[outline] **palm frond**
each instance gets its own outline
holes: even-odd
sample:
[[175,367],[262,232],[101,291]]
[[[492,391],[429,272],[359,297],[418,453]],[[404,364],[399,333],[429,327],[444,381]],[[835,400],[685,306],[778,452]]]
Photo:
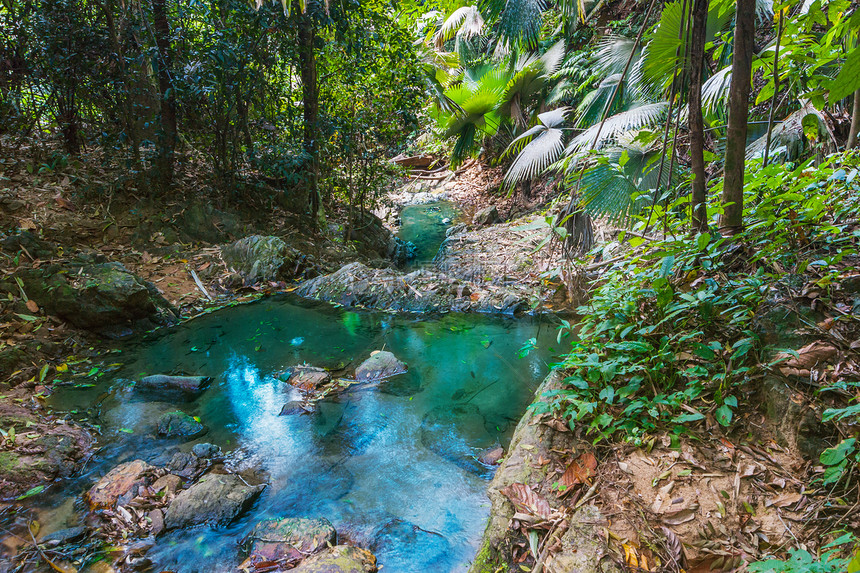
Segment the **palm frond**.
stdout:
[[503,156],[517,152],[517,157],[505,175],[503,187],[509,188],[521,181],[532,179],[543,171],[558,159],[564,149],[563,132],[561,127],[569,110],[568,108],[560,108],[543,113],[538,116],[539,123],[512,141]]
[[537,44],[542,24],[542,13],[546,7],[543,0],[483,0],[481,6],[491,18],[498,18],[498,25],[501,37],[505,42],[533,49]]
[[641,62],[634,77],[638,80],[635,85],[640,94],[650,98],[666,97],[676,71],[684,69],[685,63],[680,34],[682,22],[682,2],[675,1],[665,5],[656,28],[651,32],[649,40],[642,52]]
[[464,6],[454,11],[444,22],[437,33],[434,38],[434,43],[437,49],[443,49],[445,42],[455,37],[467,39],[480,35],[483,31],[484,21],[477,6]]
[[580,189],[582,190],[580,205],[594,217],[605,217],[615,222],[621,223],[625,222],[639,209],[644,206],[639,190],[631,179],[615,164],[605,161],[596,164],[585,171],[582,177]]
[[[828,125],[822,113],[809,103],[800,109],[792,113],[781,122],[775,125],[772,131],[769,156],[772,160],[792,161],[800,157],[808,147],[808,136],[812,131],[820,139],[824,140],[828,146],[832,136]],[[746,151],[746,159],[762,158],[767,142],[766,134],[748,145]]]
[[731,66],[727,66],[714,74],[705,81],[702,87],[702,106],[705,114],[723,118],[726,113],[725,105],[728,100],[732,72]]
[[[668,102],[642,104],[607,118],[601,130],[600,124],[596,124],[587,129],[573,139],[564,152],[569,156],[585,150],[594,143],[594,148],[599,149],[608,142],[616,140],[623,133],[640,129],[658,124],[664,120],[668,109]],[[600,133],[599,138],[595,141],[599,129]]]
[[[607,77],[593,90],[587,94],[577,108],[577,112],[578,116],[577,125],[582,126],[590,126],[600,121],[603,116],[607,106],[618,84],[621,80],[621,72]],[[623,93],[622,96],[617,98],[613,103],[612,108],[608,110],[609,115],[613,115],[621,110],[625,107],[625,102],[626,97]]]
[[[601,38],[598,42],[594,60],[594,67],[601,73],[606,75],[621,74],[625,66],[636,43],[633,39],[621,36],[608,35]],[[637,48],[637,53],[642,51]]]

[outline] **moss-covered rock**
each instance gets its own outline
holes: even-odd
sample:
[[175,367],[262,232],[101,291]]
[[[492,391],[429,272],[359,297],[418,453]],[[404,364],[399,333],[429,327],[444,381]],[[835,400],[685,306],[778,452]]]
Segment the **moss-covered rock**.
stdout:
[[345,545],[338,545],[327,549],[305,560],[297,567],[291,570],[295,573],[373,573],[377,571],[376,559],[369,551]]
[[289,246],[280,238],[273,236],[252,235],[238,240],[221,248],[221,255],[228,267],[242,276],[246,284],[252,284],[262,281],[287,281],[312,275],[314,266],[312,260],[293,247]]

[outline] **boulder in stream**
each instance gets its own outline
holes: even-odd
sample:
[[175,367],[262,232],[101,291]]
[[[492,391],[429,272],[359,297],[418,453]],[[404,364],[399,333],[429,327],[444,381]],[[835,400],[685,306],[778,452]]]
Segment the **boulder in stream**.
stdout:
[[91,510],[104,509],[112,509],[118,505],[125,505],[138,495],[140,488],[148,486],[152,481],[156,468],[141,460],[134,460],[115,467],[104,476],[89,490],[84,495],[84,500]]
[[215,474],[209,473],[188,489],[179,493],[166,510],[164,518],[165,529],[172,529],[190,527],[203,524],[209,524],[213,526],[221,526],[229,524],[250,508],[253,503],[265,488],[265,485],[250,486],[238,476],[233,474]]
[[182,452],[176,452],[167,463],[166,468],[174,474],[186,480],[192,481],[204,473],[211,465],[210,459],[200,457],[192,453]]
[[325,384],[331,381],[331,376],[329,372],[322,368],[305,364],[288,368],[283,374],[282,378],[289,385],[308,392],[316,390]]
[[337,536],[335,529],[327,519],[284,518],[265,520],[257,523],[246,539],[250,544],[250,554],[252,558],[256,558],[266,561],[277,561],[281,560],[298,561],[327,547],[336,543]]
[[221,457],[221,448],[215,444],[207,443],[197,443],[192,448],[192,453],[197,457],[206,459]]
[[378,570],[375,556],[368,551],[347,545],[339,545],[325,549],[321,552],[306,559],[291,571],[295,573],[374,573]]
[[166,413],[159,417],[157,423],[156,432],[159,437],[164,438],[181,438],[192,439],[205,433],[208,429],[195,418],[181,411],[174,411]]
[[301,252],[285,243],[281,238],[273,236],[251,235],[221,248],[221,255],[228,267],[237,272],[242,276],[246,284],[252,284],[262,281],[285,281],[301,277],[312,268],[311,262]]
[[134,383],[135,390],[148,395],[155,395],[163,399],[190,401],[202,394],[209,386],[213,379],[207,376],[184,376],[162,375],[147,376]]
[[355,373],[355,379],[361,382],[369,382],[382,380],[400,374],[407,372],[408,368],[406,364],[399,360],[393,353],[386,351],[376,351],[366,360],[357,367]]

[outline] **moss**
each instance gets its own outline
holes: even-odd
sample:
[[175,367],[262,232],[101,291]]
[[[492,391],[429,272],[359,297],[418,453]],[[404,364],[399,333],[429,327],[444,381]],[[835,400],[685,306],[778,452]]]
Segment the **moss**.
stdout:
[[483,544],[475,558],[469,571],[471,573],[501,573],[509,571],[508,565],[499,559],[496,551],[492,546],[489,540],[484,540]]
[[14,452],[0,452],[0,474],[9,475],[20,466],[20,459]]

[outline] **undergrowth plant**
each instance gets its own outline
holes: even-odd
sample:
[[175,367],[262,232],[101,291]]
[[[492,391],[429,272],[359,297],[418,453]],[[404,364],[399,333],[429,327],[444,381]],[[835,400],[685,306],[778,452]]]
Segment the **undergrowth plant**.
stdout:
[[[730,426],[740,403],[770,366],[767,352],[753,324],[760,304],[777,295],[779,283],[788,274],[803,274],[815,269],[814,280],[825,289],[841,271],[838,266],[846,257],[857,254],[858,233],[847,231],[858,210],[858,157],[850,154],[831,156],[821,165],[813,166],[811,162],[753,168],[747,178],[745,220],[751,223],[739,236],[721,237],[716,230],[685,237],[688,202],[682,199],[666,207],[657,204],[642,220],[663,222],[666,239],[647,243],[637,238],[639,253],[625,258],[600,277],[590,302],[578,310],[581,317],[576,333],[568,322],[561,325],[558,338],[571,337],[571,349],[561,364],[568,374],[561,388],[549,393],[551,407],[568,420],[570,427],[584,426],[595,441],[617,436],[641,445],[659,427],[681,435],[692,424],[711,416],[721,426]],[[719,215],[719,206],[711,206],[709,216]]]

